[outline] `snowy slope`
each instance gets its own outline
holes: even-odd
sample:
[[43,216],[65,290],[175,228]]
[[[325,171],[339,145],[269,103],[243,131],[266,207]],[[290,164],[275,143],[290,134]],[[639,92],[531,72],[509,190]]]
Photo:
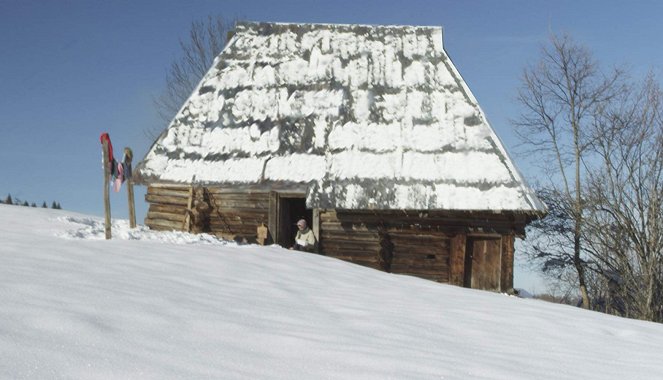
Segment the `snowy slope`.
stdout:
[[322,378],[395,379],[663,379],[663,325],[618,318],[565,306],[443,285],[411,277],[383,273],[321,256],[288,251],[277,247],[239,246],[210,238],[177,233],[153,233],[143,229],[129,232],[124,221],[114,223],[115,240],[104,241],[101,219],[59,211],[0,205],[0,378],[158,379],[183,378],[253,379],[257,378],[312,379]]

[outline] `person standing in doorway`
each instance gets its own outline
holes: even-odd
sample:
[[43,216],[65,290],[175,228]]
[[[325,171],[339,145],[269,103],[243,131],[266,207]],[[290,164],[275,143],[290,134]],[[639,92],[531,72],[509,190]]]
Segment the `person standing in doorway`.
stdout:
[[296,224],[298,228],[295,238],[295,243],[291,249],[310,252],[314,252],[316,247],[317,242],[313,232],[307,225],[307,223],[304,219],[300,219]]

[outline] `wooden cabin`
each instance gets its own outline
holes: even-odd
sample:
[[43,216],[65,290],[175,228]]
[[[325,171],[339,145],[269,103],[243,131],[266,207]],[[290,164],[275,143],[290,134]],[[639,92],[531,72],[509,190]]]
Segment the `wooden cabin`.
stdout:
[[488,290],[509,291],[513,285],[514,237],[523,236],[526,224],[546,213],[546,207],[525,183],[478,104],[443,48],[441,27],[258,23],[238,23],[235,33],[200,84],[136,168],[137,182],[148,186],[146,198],[150,205],[145,224],[154,229],[205,232],[240,241],[279,244],[287,248],[293,244],[296,220],[306,218],[319,241],[318,253],[389,272],[413,275],[445,283]]

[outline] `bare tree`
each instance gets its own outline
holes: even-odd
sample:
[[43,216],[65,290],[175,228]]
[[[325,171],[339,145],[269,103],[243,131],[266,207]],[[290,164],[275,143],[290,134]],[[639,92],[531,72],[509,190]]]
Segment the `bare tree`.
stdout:
[[233,30],[236,20],[229,20],[219,16],[214,17],[210,16],[205,20],[193,22],[187,39],[180,40],[181,56],[172,63],[166,75],[165,86],[163,93],[154,99],[154,104],[162,123],[161,127],[148,128],[145,132],[149,138],[155,139],[172,119],[196,87],[204,75],[210,68],[216,56],[220,54],[226,44],[229,32]]
[[663,93],[653,75],[649,75],[641,86],[631,88],[617,101],[605,109],[599,109],[595,119],[595,137],[591,148],[597,153],[598,166],[588,174],[588,200],[587,235],[588,249],[607,290],[607,306],[626,316],[655,321],[663,323]]
[[[584,259],[582,233],[586,209],[582,184],[584,173],[583,164],[594,136],[591,132],[595,112],[620,93],[622,72],[618,70],[605,74],[601,71],[588,49],[565,36],[551,36],[549,45],[542,48],[539,64],[524,69],[521,87],[518,94],[518,100],[524,110],[515,124],[517,134],[534,155],[541,159],[542,166],[548,177],[543,189],[547,194],[553,217],[545,219],[535,227],[541,232],[530,246],[534,251],[534,256],[543,262],[544,266],[573,267],[577,275],[578,286],[585,308],[591,307],[586,281],[586,263]],[[557,236],[546,235],[553,233]]]

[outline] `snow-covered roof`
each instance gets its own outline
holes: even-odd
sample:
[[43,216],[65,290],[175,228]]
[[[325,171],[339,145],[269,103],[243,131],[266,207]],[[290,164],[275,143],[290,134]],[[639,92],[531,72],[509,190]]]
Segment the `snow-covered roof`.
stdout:
[[546,210],[518,172],[479,106],[442,46],[442,27],[255,23],[245,22],[237,25],[235,34],[191,96],[137,167],[140,183],[197,183],[230,186],[257,186],[273,184],[298,184],[307,187],[307,206],[321,208],[364,209],[512,210],[526,212],[540,212]]

